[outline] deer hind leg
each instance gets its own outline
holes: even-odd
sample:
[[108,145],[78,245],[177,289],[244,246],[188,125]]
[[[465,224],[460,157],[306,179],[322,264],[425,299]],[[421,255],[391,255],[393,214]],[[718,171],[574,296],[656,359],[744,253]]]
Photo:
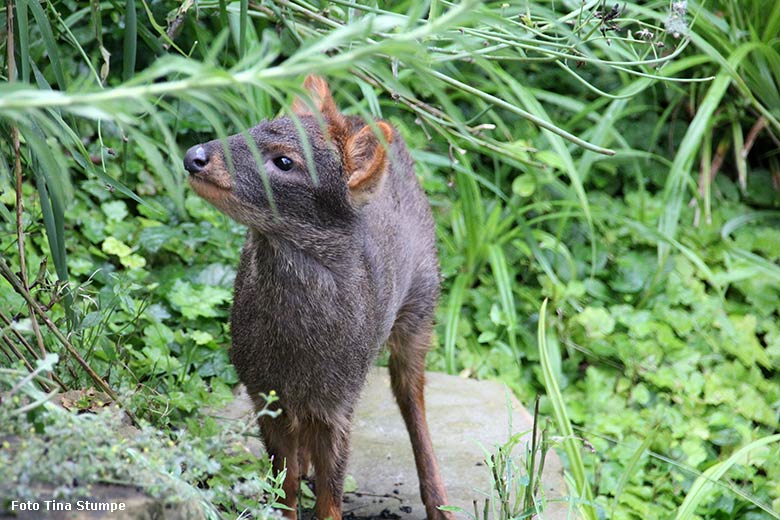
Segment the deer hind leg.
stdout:
[[412,445],[420,486],[421,497],[429,520],[450,520],[454,518],[451,513],[438,510],[437,506],[447,504],[447,496],[433,450],[426,419],[424,398],[425,366],[425,357],[430,345],[432,326],[431,319],[422,320],[421,324],[412,325],[402,316],[396,323],[389,339],[390,359],[389,365],[392,388],[408,431]]
[[299,485],[298,449],[299,439],[299,433],[294,423],[283,414],[276,418],[264,417],[259,418],[261,432],[266,450],[272,460],[272,469],[276,476],[286,468],[286,474],[282,486],[285,496],[280,502],[291,509],[282,511],[286,518],[294,520],[297,518],[297,497]]
[[315,515],[318,520],[342,520],[342,506],[343,484],[345,476],[349,451],[349,433],[350,417],[336,414],[325,421],[316,418],[306,422],[302,434],[303,448],[310,457],[314,467],[316,500],[315,507]]

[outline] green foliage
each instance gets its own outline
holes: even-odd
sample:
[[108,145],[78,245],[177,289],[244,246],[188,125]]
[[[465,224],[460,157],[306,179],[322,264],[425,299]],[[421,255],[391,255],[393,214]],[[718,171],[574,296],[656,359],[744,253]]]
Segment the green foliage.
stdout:
[[[502,520],[516,519],[545,518],[549,513],[549,501],[544,497],[542,489],[544,483],[542,477],[544,471],[547,455],[552,452],[552,442],[547,428],[540,426],[543,421],[539,414],[539,402],[537,399],[533,419],[532,431],[519,432],[511,435],[507,441],[490,449],[482,447],[485,454],[484,465],[489,475],[490,489],[481,491],[485,494],[484,501],[474,500],[474,512],[466,511],[454,506],[444,506],[440,509],[468,515],[472,520],[488,520],[492,518]],[[509,427],[511,432],[511,405],[508,400],[510,422]],[[574,501],[571,501],[570,514],[575,510]]]
[[[780,337],[777,159],[779,8],[776,2],[636,2],[612,12],[607,2],[394,2],[391,7],[343,0],[328,2],[35,2],[15,1],[15,80],[0,84],[0,130],[19,132],[24,210],[20,220],[30,292],[53,326],[31,319],[28,303],[8,284],[0,283],[3,345],[15,344],[32,369],[40,348],[62,355],[56,374],[67,388],[85,388],[93,384],[53,330],[62,329],[85,361],[120,394],[124,407],[170,432],[187,429],[195,446],[214,436],[214,425],[197,419],[202,408],[226,402],[237,379],[227,357],[227,312],[243,230],[187,190],[180,155],[192,143],[225,136],[286,111],[306,72],[328,74],[339,102],[349,113],[389,119],[411,144],[420,179],[434,204],[444,286],[435,349],[429,357],[430,368],[506,382],[526,403],[543,391],[542,414],[554,415],[575,486],[570,493],[588,517],[631,518],[700,517],[705,518],[765,518],[780,509],[780,447],[768,436],[778,430]],[[16,274],[22,267],[16,228],[16,152],[11,138],[0,143],[0,254]],[[237,480],[231,453],[197,486],[228,486]],[[235,501],[228,492],[211,503],[232,514],[252,505],[244,499],[266,484],[256,481]],[[7,71],[7,37],[0,60]],[[77,426],[60,416],[63,431]]]
[[[604,198],[598,201],[605,214],[604,246],[615,263],[597,272],[598,293],[584,295],[582,309],[559,307],[558,339],[567,350],[562,369],[563,374],[577,374],[577,378],[560,377],[570,419],[593,445],[598,456],[583,457],[595,476],[597,502],[615,518],[665,516],[674,503],[667,498],[688,492],[699,471],[778,428],[777,348],[770,332],[775,330],[779,311],[775,300],[770,306],[749,304],[755,285],[732,279],[739,271],[756,269],[744,262],[735,262],[717,233],[687,228],[680,239],[685,243],[697,243],[698,251],[713,275],[707,276],[682,252],[672,253],[667,262],[657,270],[646,227],[625,216],[632,204]],[[749,482],[748,486],[727,483],[701,501],[711,514],[733,518],[770,511],[779,503],[776,487],[765,475],[772,472],[780,449],[777,443],[765,445],[748,464],[733,470],[732,482]],[[746,208],[726,203],[720,209],[725,214],[745,212]],[[726,497],[735,492],[749,499],[750,506]],[[760,236],[771,228],[758,226],[743,232]],[[778,283],[763,281],[770,293],[777,294]],[[629,269],[616,260],[630,255]],[[647,500],[650,496],[668,499]],[[619,502],[610,504],[608,496]]]
[[[186,428],[164,432],[147,424],[139,429],[123,423],[121,410],[108,408],[95,413],[78,414],[50,403],[52,395],[45,395],[34,386],[24,370],[0,369],[0,389],[7,398],[0,403],[0,421],[3,440],[0,450],[0,466],[5,477],[0,489],[2,500],[39,501],[44,497],[57,497],[65,500],[93,496],[92,486],[107,483],[140,486],[143,493],[165,505],[177,505],[182,516],[220,518],[220,510],[242,510],[256,518],[269,518],[276,499],[283,493],[280,481],[270,475],[270,465],[250,452],[244,444],[244,434],[254,423],[219,423],[211,417],[187,421]],[[53,368],[57,358],[51,354],[35,373],[39,379]],[[258,504],[257,495],[266,492],[267,504]],[[30,435],[31,423],[37,435]],[[266,407],[260,414],[271,414]]]

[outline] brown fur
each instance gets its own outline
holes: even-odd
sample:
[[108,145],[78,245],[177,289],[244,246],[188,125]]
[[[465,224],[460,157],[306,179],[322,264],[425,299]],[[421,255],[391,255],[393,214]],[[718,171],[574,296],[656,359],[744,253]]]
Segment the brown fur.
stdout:
[[[194,190],[223,212],[249,227],[236,279],[231,325],[233,339],[230,355],[242,381],[261,408],[260,393],[277,392],[282,413],[277,419],[262,418],[259,425],[275,471],[288,470],[284,482],[286,517],[296,518],[298,482],[312,463],[316,482],[316,517],[340,520],[343,484],[349,451],[349,433],[353,411],[369,369],[382,345],[389,344],[392,387],[408,429],[415,457],[423,500],[429,519],[449,519],[453,516],[436,508],[448,502],[428,433],[423,395],[425,356],[430,343],[434,309],[438,295],[438,265],[435,251],[433,222],[428,203],[415,177],[412,160],[400,135],[385,121],[369,123],[339,114],[325,80],[311,75],[304,82],[311,99],[297,99],[292,108],[305,132],[305,140],[298,134],[298,127],[289,117],[266,121],[248,131],[253,143],[238,135],[226,139],[231,161],[226,161],[222,141],[213,141],[191,148],[185,160]],[[281,170],[276,161],[282,155],[293,161],[289,171]],[[307,169],[306,145],[317,171]],[[260,165],[255,159],[254,149],[262,158]]]

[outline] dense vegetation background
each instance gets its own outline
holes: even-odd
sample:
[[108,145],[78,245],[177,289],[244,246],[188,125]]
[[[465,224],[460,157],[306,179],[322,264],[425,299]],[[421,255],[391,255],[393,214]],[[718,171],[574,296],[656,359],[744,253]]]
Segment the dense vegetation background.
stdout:
[[[0,132],[0,361],[0,431],[24,436],[26,441],[0,447],[4,499],[35,494],[29,482],[48,480],[66,494],[94,481],[143,483],[152,495],[192,497],[211,515],[265,514],[261,490],[272,503],[279,486],[267,474],[267,465],[232,447],[244,430],[221,430],[204,412],[229,400],[237,377],[227,358],[227,316],[243,230],[193,194],[186,185],[180,158],[189,145],[236,132],[286,111],[306,72],[326,75],[346,112],[389,119],[405,135],[436,213],[444,292],[429,369],[503,381],[527,404],[541,394],[541,420],[571,473],[571,506],[589,518],[780,518],[780,320],[780,193],[780,4],[769,0],[692,2],[649,1],[610,5],[600,1],[445,2],[261,1],[137,1],[7,0],[0,14]],[[116,416],[70,413],[49,403],[48,391],[78,390],[62,402],[71,410],[89,411],[109,402],[120,403],[144,429],[133,441],[116,441]],[[523,505],[527,514],[544,505],[538,496]]]

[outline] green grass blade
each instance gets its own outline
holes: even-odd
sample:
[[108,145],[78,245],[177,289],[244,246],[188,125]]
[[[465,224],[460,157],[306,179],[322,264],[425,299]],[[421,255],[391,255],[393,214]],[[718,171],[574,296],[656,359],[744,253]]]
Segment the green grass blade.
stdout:
[[96,176],[104,183],[111,186],[121,193],[139,203],[151,208],[156,209],[123,184],[109,175],[101,168],[97,167],[91,163],[89,153],[81,140],[74,130],[66,124],[57,111],[51,109],[48,114],[59,127],[49,132],[69,138],[59,140],[68,151],[76,162],[86,171]]
[[[780,3],[774,2],[772,10],[764,19],[767,21],[761,38],[765,43],[777,38],[778,34],[780,34]],[[759,7],[757,8],[763,9],[763,5]]]
[[584,501],[581,505],[583,516],[589,520],[596,520],[598,516],[592,504],[593,500],[593,493],[587,478],[580,451],[581,445],[574,435],[573,429],[567,413],[563,397],[558,384],[558,378],[554,369],[551,349],[547,342],[546,312],[548,300],[544,299],[539,312],[539,316],[537,340],[545,389],[553,409],[554,419],[563,439],[562,443],[569,462],[570,470],[574,480],[577,492]]
[[224,28],[229,26],[228,18],[227,5],[226,0],[219,0],[218,9],[219,13],[220,25]]
[[729,239],[731,234],[737,230],[752,222],[762,220],[769,220],[780,221],[780,211],[774,210],[765,210],[763,211],[755,211],[742,214],[735,217],[727,221],[721,228],[721,238],[725,240]]
[[126,81],[132,78],[135,70],[137,46],[137,13],[135,0],[127,0],[125,10],[125,27],[124,38],[123,61],[123,79]]
[[722,292],[722,288],[715,275],[703,259],[692,249],[684,245],[675,239],[665,235],[658,230],[654,230],[637,221],[623,217],[619,217],[619,221],[625,225],[632,228],[657,241],[659,245],[663,244],[678,251],[687,258],[690,262],[696,266],[702,275],[718,292]]
[[174,166],[167,164],[159,148],[159,143],[155,142],[139,131],[133,128],[129,128],[128,131],[131,139],[138,143],[138,149],[144,157],[156,175],[160,180],[166,192],[171,198],[180,214],[183,214],[184,196],[184,186],[176,172],[175,167],[181,168],[180,163]]
[[[775,434],[754,441],[744,446],[735,452],[727,459],[712,466],[697,478],[677,512],[676,520],[688,520],[697,518],[695,512],[700,503],[707,497],[714,486],[725,474],[730,468],[736,464],[744,461],[746,456],[751,452],[755,450],[776,442],[780,442],[780,434]],[[773,515],[777,519],[777,515]]]
[[734,246],[730,239],[732,234],[740,228],[752,222],[759,220],[767,220],[780,221],[780,211],[768,211],[752,211],[733,218],[724,224],[720,231],[720,235],[724,241],[729,243],[729,251],[736,256],[745,260],[761,271],[766,275],[780,282],[780,267],[775,263],[754,253]]
[[777,264],[749,251],[739,248],[733,247],[728,250],[738,257],[748,262],[761,271],[767,276],[772,278],[776,283],[780,283],[780,268]]
[[248,14],[248,0],[240,0],[239,27],[239,43],[238,47],[239,55],[239,59],[243,59],[247,49],[247,23],[249,19]]
[[614,155],[615,151],[591,144],[558,127],[551,123],[549,119],[522,109],[504,100],[491,95],[437,71],[429,70],[429,74],[438,79],[468,93],[479,97],[490,103],[510,111],[530,121],[544,129],[550,132],[558,135],[584,148],[607,155]]
[[518,216],[516,220],[518,226],[522,229],[525,240],[535,259],[541,269],[549,278],[552,283],[562,290],[566,287],[557,275],[554,268],[540,246],[540,243],[534,231],[527,225],[522,216]]
[[40,3],[36,1],[33,1],[28,3],[42,37],[57,84],[60,90],[65,90],[67,86],[57,43],[54,37],[50,23]]
[[465,273],[461,273],[456,278],[454,282],[447,301],[447,305],[445,329],[445,339],[444,343],[445,351],[445,363],[446,369],[449,374],[454,374],[456,370],[455,350],[455,344],[458,334],[458,328],[460,315],[464,300],[465,292],[470,280],[471,276]]
[[[724,95],[732,80],[732,76],[728,69],[722,69],[713,81],[693,120],[689,126],[678,149],[665,185],[663,198],[665,210],[659,220],[659,230],[661,234],[673,239],[676,235],[685,197],[687,193],[686,186],[690,178],[690,173],[705,133],[711,130],[714,114],[721,104]],[[732,68],[742,61],[749,52],[755,48],[756,44],[745,44],[737,49],[728,59],[728,63]],[[658,246],[659,265],[663,265],[669,253],[669,244],[661,241]]]
[[[69,282],[69,277],[65,244],[65,230],[64,197],[62,192],[64,180],[57,172],[68,171],[56,159],[50,147],[39,135],[40,129],[22,125],[20,132],[28,143],[34,159],[32,167],[35,178],[43,220],[52,259],[59,280]],[[71,324],[73,320],[71,308],[72,298],[70,292],[66,291],[63,301],[64,309]]]
[[30,61],[29,38],[29,33],[30,29],[29,25],[27,0],[17,0],[16,5],[16,18],[18,30],[18,37],[19,49],[21,61],[20,65],[21,69],[21,73],[19,80],[26,83],[29,82],[30,74]]
[[[563,163],[565,172],[568,177],[579,203],[589,231],[591,247],[591,269],[595,271],[597,251],[594,226],[587,194],[582,183],[582,179],[570,152],[561,135],[545,129],[546,136],[552,147]],[[540,102],[518,82],[501,70],[500,74],[510,87],[518,98],[526,107],[530,113],[543,120],[549,119]],[[590,146],[588,149],[593,150]]]
[[488,249],[488,257],[492,270],[496,285],[498,289],[501,306],[507,321],[507,330],[510,346],[519,362],[520,353],[517,347],[517,316],[514,297],[512,290],[513,285],[503,249],[497,245],[491,245]]
[[615,506],[619,503],[620,497],[623,491],[638,467],[643,454],[649,449],[651,444],[655,440],[657,432],[657,427],[646,435],[643,441],[637,449],[632,455],[628,462],[623,469],[620,479],[613,494],[612,505],[612,516],[614,516]]
[[464,244],[467,258],[466,267],[466,272],[473,272],[481,261],[483,257],[483,245],[486,238],[482,227],[485,221],[484,208],[479,188],[474,176],[458,170],[456,174],[456,180],[465,231]]

